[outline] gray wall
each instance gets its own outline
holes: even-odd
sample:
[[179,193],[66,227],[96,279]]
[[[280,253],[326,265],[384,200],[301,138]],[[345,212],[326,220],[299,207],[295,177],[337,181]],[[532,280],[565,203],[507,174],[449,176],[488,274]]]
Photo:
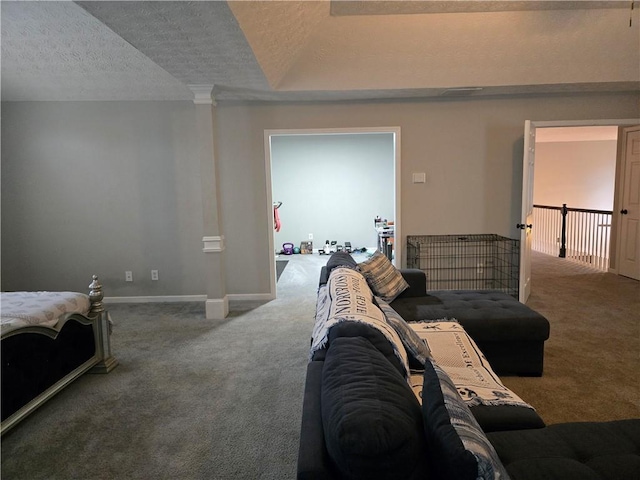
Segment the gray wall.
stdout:
[[600,140],[595,141],[547,142],[536,143],[534,197],[534,203],[552,206],[560,206],[564,203],[573,208],[604,210],[613,210],[617,140]]
[[[2,104],[2,290],[68,289],[85,292],[94,272],[99,274],[108,296],[204,294],[205,288],[200,262],[202,251],[202,210],[193,103],[188,102],[10,102]],[[124,283],[124,270],[133,270],[134,283]],[[159,281],[151,282],[150,269],[159,269]]]
[[394,207],[394,149],[393,134],[377,133],[373,134],[300,135],[279,135],[271,137],[272,193],[274,201],[284,202],[278,211],[283,226],[280,231],[274,234],[274,245],[278,251],[284,242],[290,242],[297,246],[312,233],[314,238],[314,249],[322,248],[326,240],[334,240],[341,244],[349,240],[354,248],[375,247],[377,239],[372,219],[377,215],[393,221]]
[[[3,103],[2,109],[2,289],[84,289],[92,272],[100,273],[109,296],[203,294],[202,249],[202,211],[193,103],[187,102],[74,103],[58,102]],[[267,205],[264,141],[265,129],[382,127],[401,126],[402,234],[494,233],[516,238],[520,212],[523,122],[527,120],[572,120],[640,117],[638,94],[573,95],[523,98],[485,98],[413,101],[300,104],[221,105],[217,107],[223,231],[228,294],[268,294],[270,286],[269,213],[271,205]],[[411,172],[426,172],[426,184],[412,184]],[[126,285],[122,276],[127,269],[133,270],[137,281]],[[151,268],[159,269],[161,282],[147,280]]]
[[[225,238],[229,239],[226,251],[228,289],[230,293],[269,292],[269,263],[273,260],[268,248],[269,231],[264,164],[264,130],[301,128],[401,127],[402,239],[396,239],[406,244],[406,235],[415,234],[493,233],[519,239],[515,225],[520,222],[523,133],[525,120],[578,120],[620,118],[636,118],[640,116],[638,94],[616,94],[582,95],[569,94],[520,98],[489,98],[312,104],[218,105],[220,169]],[[412,172],[426,172],[426,184],[412,184]]]

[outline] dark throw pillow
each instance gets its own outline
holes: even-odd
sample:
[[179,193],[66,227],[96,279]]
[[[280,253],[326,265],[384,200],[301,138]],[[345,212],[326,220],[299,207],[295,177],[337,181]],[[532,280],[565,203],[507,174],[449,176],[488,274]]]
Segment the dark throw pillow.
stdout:
[[327,352],[322,377],[321,408],[326,448],[330,457],[342,476],[349,479],[409,479],[426,478],[425,445],[420,406],[414,394],[405,379],[369,341],[359,336],[333,339]]
[[458,392],[448,375],[430,359],[426,360],[425,365],[422,401],[423,419],[429,457],[432,472],[437,478],[463,480],[489,480],[508,479],[509,477],[496,452]]

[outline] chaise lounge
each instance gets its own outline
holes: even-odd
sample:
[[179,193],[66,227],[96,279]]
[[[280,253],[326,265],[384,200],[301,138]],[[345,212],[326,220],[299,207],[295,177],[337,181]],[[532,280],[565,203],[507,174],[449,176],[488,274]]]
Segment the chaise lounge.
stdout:
[[[483,291],[447,290],[427,292],[427,281],[425,273],[418,269],[398,269],[409,286],[391,302],[390,306],[407,322],[454,318],[460,323],[482,351],[496,373],[502,375],[541,376],[543,372],[544,356],[544,342],[549,338],[550,330],[548,319],[506,293],[488,290]],[[340,252],[321,269],[319,286],[326,285],[330,271],[330,267],[341,263],[354,264],[353,258]]]

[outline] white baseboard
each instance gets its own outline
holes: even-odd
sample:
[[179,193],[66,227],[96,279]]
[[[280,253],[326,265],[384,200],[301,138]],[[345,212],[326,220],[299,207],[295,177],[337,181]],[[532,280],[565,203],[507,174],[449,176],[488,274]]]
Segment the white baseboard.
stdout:
[[230,302],[236,302],[241,303],[239,302],[258,301],[265,301],[265,302],[273,300],[277,297],[274,295],[267,293],[264,294],[228,294],[227,296]]
[[187,302],[205,302],[205,314],[207,319],[224,319],[228,314],[230,301],[237,304],[245,302],[266,302],[276,299],[275,295],[267,293],[263,294],[231,294],[227,295],[222,299],[208,299],[206,295],[185,295],[163,296],[139,296],[117,297],[104,297],[105,304],[136,303],[164,303]]
[[186,302],[203,302],[207,300],[207,295],[174,295],[172,296],[140,296],[118,297],[105,297],[103,301],[106,303],[110,303],[114,304],[119,303],[163,303]]

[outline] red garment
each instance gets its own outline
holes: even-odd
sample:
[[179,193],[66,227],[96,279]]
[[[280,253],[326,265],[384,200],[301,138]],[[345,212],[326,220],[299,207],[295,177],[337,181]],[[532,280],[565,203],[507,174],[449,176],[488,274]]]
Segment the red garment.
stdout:
[[279,232],[281,228],[281,223],[279,217],[278,211],[278,207],[274,206],[274,227],[276,232]]

